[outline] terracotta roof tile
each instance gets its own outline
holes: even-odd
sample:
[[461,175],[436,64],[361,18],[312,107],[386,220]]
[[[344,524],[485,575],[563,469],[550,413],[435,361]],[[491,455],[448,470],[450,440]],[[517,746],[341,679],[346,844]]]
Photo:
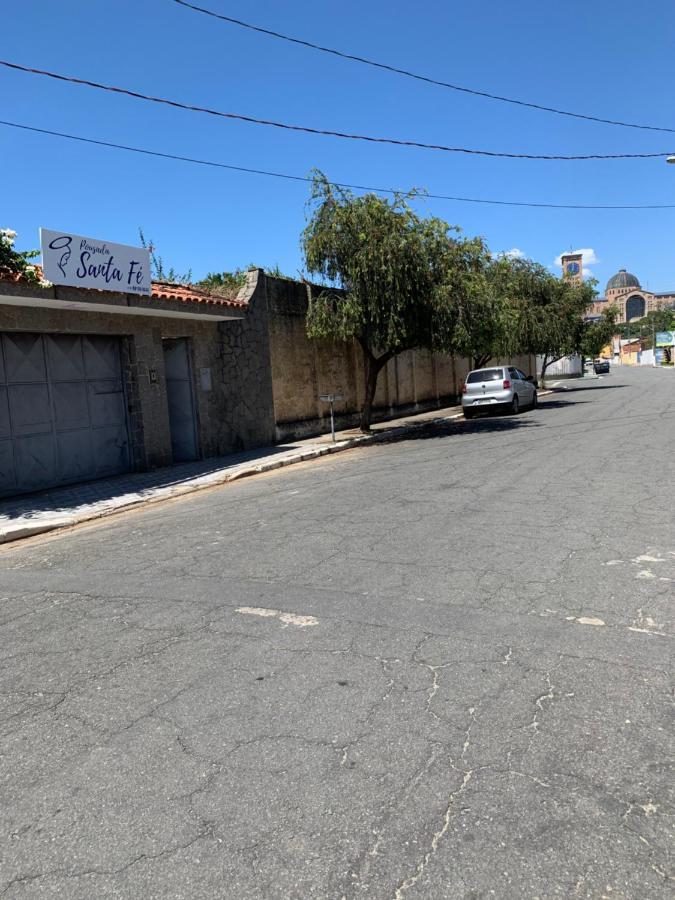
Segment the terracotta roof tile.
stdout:
[[[152,282],[150,297],[163,300],[176,300],[186,303],[197,303],[207,305],[226,306],[240,308],[246,308],[248,305],[246,301],[239,300],[234,297],[229,298],[192,285],[184,285],[167,282]],[[0,282],[19,283],[27,283],[21,274],[8,271],[0,267]],[[35,267],[38,277],[43,276],[41,267],[38,263]]]
[[0,267],[0,282],[18,283],[24,280],[21,274],[10,271],[4,267]]
[[229,298],[192,285],[184,285],[165,282],[152,282],[152,296],[160,299],[179,300],[183,302],[191,302],[215,305],[221,305],[245,308],[248,303],[234,298]]

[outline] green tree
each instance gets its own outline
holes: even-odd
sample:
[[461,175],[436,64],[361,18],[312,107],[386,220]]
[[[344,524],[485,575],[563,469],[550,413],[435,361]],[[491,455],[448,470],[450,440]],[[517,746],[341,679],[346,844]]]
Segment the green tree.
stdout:
[[618,307],[610,306],[604,309],[599,320],[593,321],[585,321],[580,330],[578,349],[581,355],[582,373],[585,358],[597,358],[601,352],[611,341],[616,332],[616,322],[619,312]]
[[310,337],[359,342],[363,357],[365,386],[360,425],[363,431],[370,430],[373,403],[380,371],[395,355],[417,348],[448,351],[452,348],[460,305],[466,299],[468,282],[482,267],[482,254],[474,243],[451,238],[449,225],[436,218],[419,218],[408,205],[409,195],[396,195],[391,201],[369,193],[359,197],[331,185],[321,173],[314,173],[309,221],[302,237],[307,272],[319,276],[331,286],[310,297],[307,318],[307,332]]
[[293,277],[288,275],[282,271],[281,267],[277,263],[273,266],[264,268],[264,271],[268,276],[280,279],[289,280],[294,280]]
[[472,369],[482,369],[492,359],[511,354],[509,322],[509,310],[504,289],[504,282],[510,267],[510,260],[502,258],[492,259],[482,238],[463,241],[464,247],[473,257],[472,264],[465,266],[460,289],[456,294],[457,304],[457,321],[452,347],[453,353],[471,358]]
[[616,331],[623,338],[635,337],[639,336],[643,338],[643,345],[646,349],[653,347],[653,339],[656,332],[675,330],[675,310],[672,306],[661,309],[649,311],[643,318],[618,325]]
[[[198,287],[202,287],[215,293],[230,296],[245,284],[248,271],[260,268],[252,263],[244,268],[238,268],[233,271],[213,272],[208,273],[204,278],[195,283]],[[294,280],[284,273],[279,266],[263,268],[264,273],[271,277],[289,280]]]
[[16,232],[8,228],[0,228],[0,274],[19,275],[26,281],[36,284],[40,284],[40,278],[34,265],[29,262],[40,255],[40,250],[18,251],[14,249]]
[[541,355],[541,383],[545,383],[546,371],[551,364],[578,350],[584,314],[593,301],[595,294],[595,282],[591,280],[578,283],[554,276],[545,267],[529,260],[512,260],[510,274],[507,285],[509,300],[513,315],[512,320],[514,351]]
[[475,252],[482,257],[480,264],[470,278],[466,279],[465,302],[460,305],[458,312],[458,321],[452,352],[471,358],[473,368],[484,368],[491,359],[511,356],[521,351],[521,342],[518,328],[519,312],[515,300],[521,296],[520,269],[515,262],[506,256],[490,257],[483,242],[475,245]]
[[[246,280],[247,269],[236,269],[232,272],[225,271],[218,273],[210,272],[204,278],[197,282],[197,286],[202,287],[217,294],[230,295],[238,290],[245,284]],[[252,265],[248,268],[255,268]]]

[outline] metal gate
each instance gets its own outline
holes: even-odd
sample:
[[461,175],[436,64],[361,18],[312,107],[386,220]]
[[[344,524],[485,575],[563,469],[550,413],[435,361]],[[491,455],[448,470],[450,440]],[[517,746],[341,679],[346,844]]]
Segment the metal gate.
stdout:
[[198,459],[198,454],[192,374],[188,342],[186,338],[163,339],[163,345],[167,398],[172,448],[174,462],[190,461]]
[[119,338],[103,336],[25,333],[1,333],[0,338],[0,496],[37,490],[129,471],[130,459],[124,388],[121,374]]

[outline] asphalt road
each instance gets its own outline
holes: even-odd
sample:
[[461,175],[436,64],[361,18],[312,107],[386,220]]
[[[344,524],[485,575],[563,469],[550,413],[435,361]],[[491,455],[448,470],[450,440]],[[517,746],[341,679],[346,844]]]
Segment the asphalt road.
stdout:
[[675,372],[629,369],[542,400],[539,410],[513,417],[454,423],[411,440],[354,451],[0,551],[0,896],[11,900],[36,897],[95,898],[337,898],[672,898],[673,735],[670,668],[673,656]]

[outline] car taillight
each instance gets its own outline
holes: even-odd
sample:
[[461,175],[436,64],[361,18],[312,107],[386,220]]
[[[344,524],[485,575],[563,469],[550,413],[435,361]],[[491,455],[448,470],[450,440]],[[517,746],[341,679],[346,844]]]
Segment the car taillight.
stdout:
[[504,390],[512,388],[511,387],[511,381],[507,379],[504,379],[503,384],[503,388]]
[[464,383],[462,389],[462,393],[465,394],[467,393],[467,385],[468,384]]

